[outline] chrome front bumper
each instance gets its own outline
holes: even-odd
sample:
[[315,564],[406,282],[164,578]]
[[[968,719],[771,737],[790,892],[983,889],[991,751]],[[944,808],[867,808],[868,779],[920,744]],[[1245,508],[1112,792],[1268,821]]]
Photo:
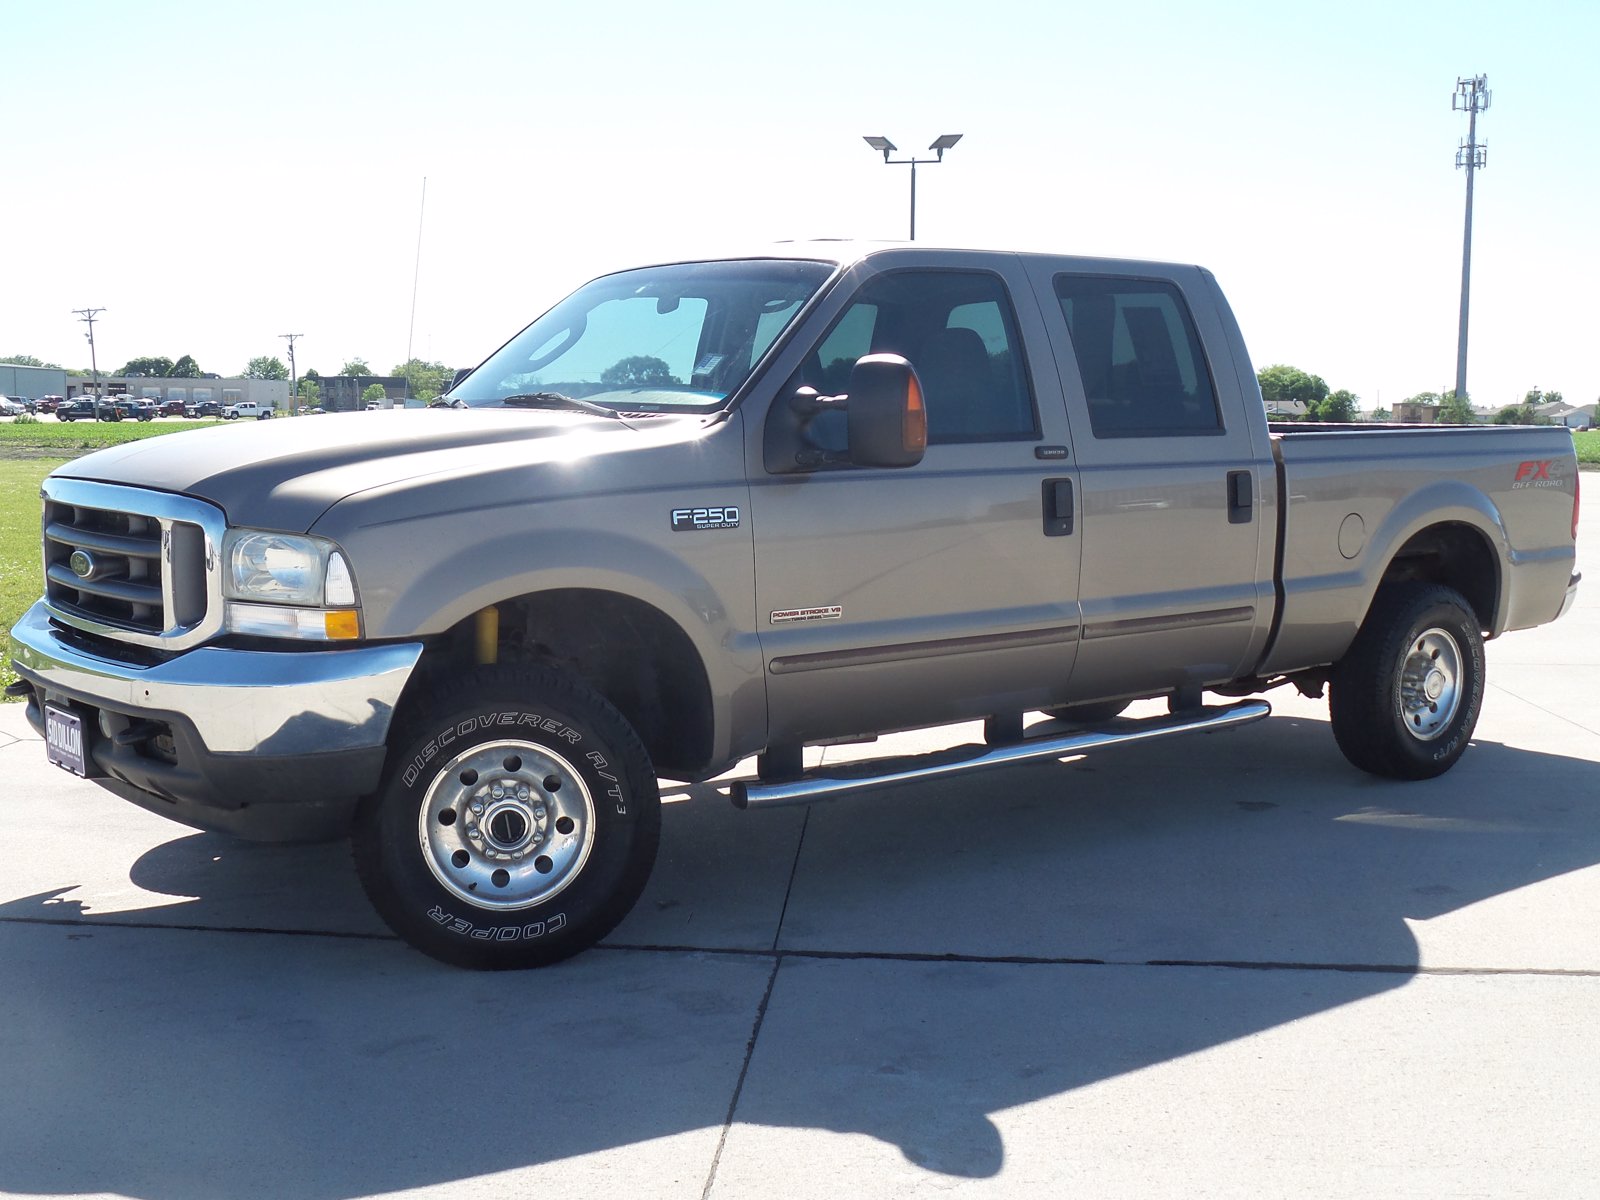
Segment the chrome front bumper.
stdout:
[[188,719],[209,753],[284,756],[368,749],[383,746],[396,704],[423,650],[420,643],[389,644],[333,650],[266,652],[201,646],[157,665],[142,667],[91,654],[64,642],[50,623],[45,602],[37,602],[10,632],[10,655],[20,676],[39,686],[122,714],[177,713]]

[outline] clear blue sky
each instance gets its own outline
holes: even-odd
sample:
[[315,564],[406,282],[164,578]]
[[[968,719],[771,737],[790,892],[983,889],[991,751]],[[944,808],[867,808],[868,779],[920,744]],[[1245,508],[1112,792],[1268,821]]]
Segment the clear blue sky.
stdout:
[[[1592,135],[1600,3],[1536,0],[1520,3],[1017,3],[589,3],[193,3],[0,0],[0,40],[7,48],[0,108],[0,350],[87,367],[87,343],[71,309],[105,306],[95,332],[102,369],[141,355],[194,355],[205,370],[235,373],[255,354],[284,354],[280,333],[301,333],[297,364],[330,373],[354,355],[385,371],[412,352],[453,366],[474,364],[571,285],[634,260],[811,236],[904,237],[908,170],[885,167],[860,138],[881,133],[909,151],[946,132],[966,135],[941,166],[919,170],[918,240],[1195,261],[1212,268],[1232,299],[1257,366],[1287,361],[1382,404],[1454,383],[1464,186],[1453,157],[1467,120],[1449,106],[1457,76],[1487,72],[1495,101],[1478,126],[1489,156],[1476,188],[1470,388],[1477,404],[1512,403],[1535,384],[1583,404],[1600,396],[1593,280],[1600,258]],[[414,330],[411,314],[423,177],[428,180]]]

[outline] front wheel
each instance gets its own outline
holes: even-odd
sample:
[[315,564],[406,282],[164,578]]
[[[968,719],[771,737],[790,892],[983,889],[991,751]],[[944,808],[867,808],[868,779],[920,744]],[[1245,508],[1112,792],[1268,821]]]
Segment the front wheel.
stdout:
[[657,784],[646,752],[628,723],[606,700],[571,676],[540,664],[480,667],[422,699],[395,724],[384,783],[359,809],[353,836],[356,869],[371,901],[392,930],[417,949],[445,962],[478,969],[512,969],[545,965],[568,957],[598,942],[620,922],[639,897],[653,865],[659,840],[660,814]]
[[1435,777],[1450,769],[1466,750],[1481,709],[1485,675],[1483,639],[1477,616],[1459,591],[1437,584],[1405,583],[1382,590],[1345,657],[1333,668],[1329,708],[1333,733],[1342,752],[1352,764],[1377,776],[1410,780]]

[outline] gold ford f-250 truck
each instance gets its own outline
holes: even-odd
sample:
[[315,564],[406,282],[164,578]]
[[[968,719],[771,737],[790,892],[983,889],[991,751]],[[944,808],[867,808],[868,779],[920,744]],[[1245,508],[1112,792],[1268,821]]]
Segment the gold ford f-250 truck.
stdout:
[[[758,777],[733,784],[735,804],[757,807],[1252,721],[1270,711],[1255,695],[1286,683],[1329,698],[1335,741],[1359,769],[1413,779],[1448,771],[1468,746],[1484,689],[1483,639],[1556,619],[1573,599],[1578,474],[1565,429],[1269,426],[1243,340],[1214,277],[1200,267],[997,252],[817,243],[733,258],[654,265],[600,277],[559,303],[463,378],[433,408],[201,431],[101,451],[56,469],[43,484],[44,596],[11,631],[10,655],[52,760],[174,820],[260,839],[353,835],[359,876],[388,924],[425,953],[472,967],[518,967],[560,960],[605,936],[637,899],[655,859],[660,826],[657,776],[705,780],[756,754]],[[802,770],[806,745],[973,719],[985,720],[986,745],[829,776]],[[1168,715],[1114,721],[1129,699],[1166,696]]]

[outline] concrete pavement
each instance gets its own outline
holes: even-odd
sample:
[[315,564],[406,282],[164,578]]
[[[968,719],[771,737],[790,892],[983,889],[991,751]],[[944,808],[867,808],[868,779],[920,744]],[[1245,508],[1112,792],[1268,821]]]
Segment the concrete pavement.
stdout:
[[1591,487],[1580,554],[1589,584],[1561,622],[1490,644],[1489,688],[1474,748],[1443,780],[1386,784],[1347,767],[1328,734],[1325,705],[1277,690],[1274,717],[1241,731],[786,810],[739,813],[713,785],[671,794],[658,870],[641,903],[606,946],[545,972],[481,976],[438,966],[390,938],[356,886],[344,846],[256,847],[165,823],[49,766],[18,705],[0,707],[0,1195],[327,1198],[379,1195],[627,1197],[1045,1196],[1592,1196],[1600,1164],[1600,702],[1600,489]]

